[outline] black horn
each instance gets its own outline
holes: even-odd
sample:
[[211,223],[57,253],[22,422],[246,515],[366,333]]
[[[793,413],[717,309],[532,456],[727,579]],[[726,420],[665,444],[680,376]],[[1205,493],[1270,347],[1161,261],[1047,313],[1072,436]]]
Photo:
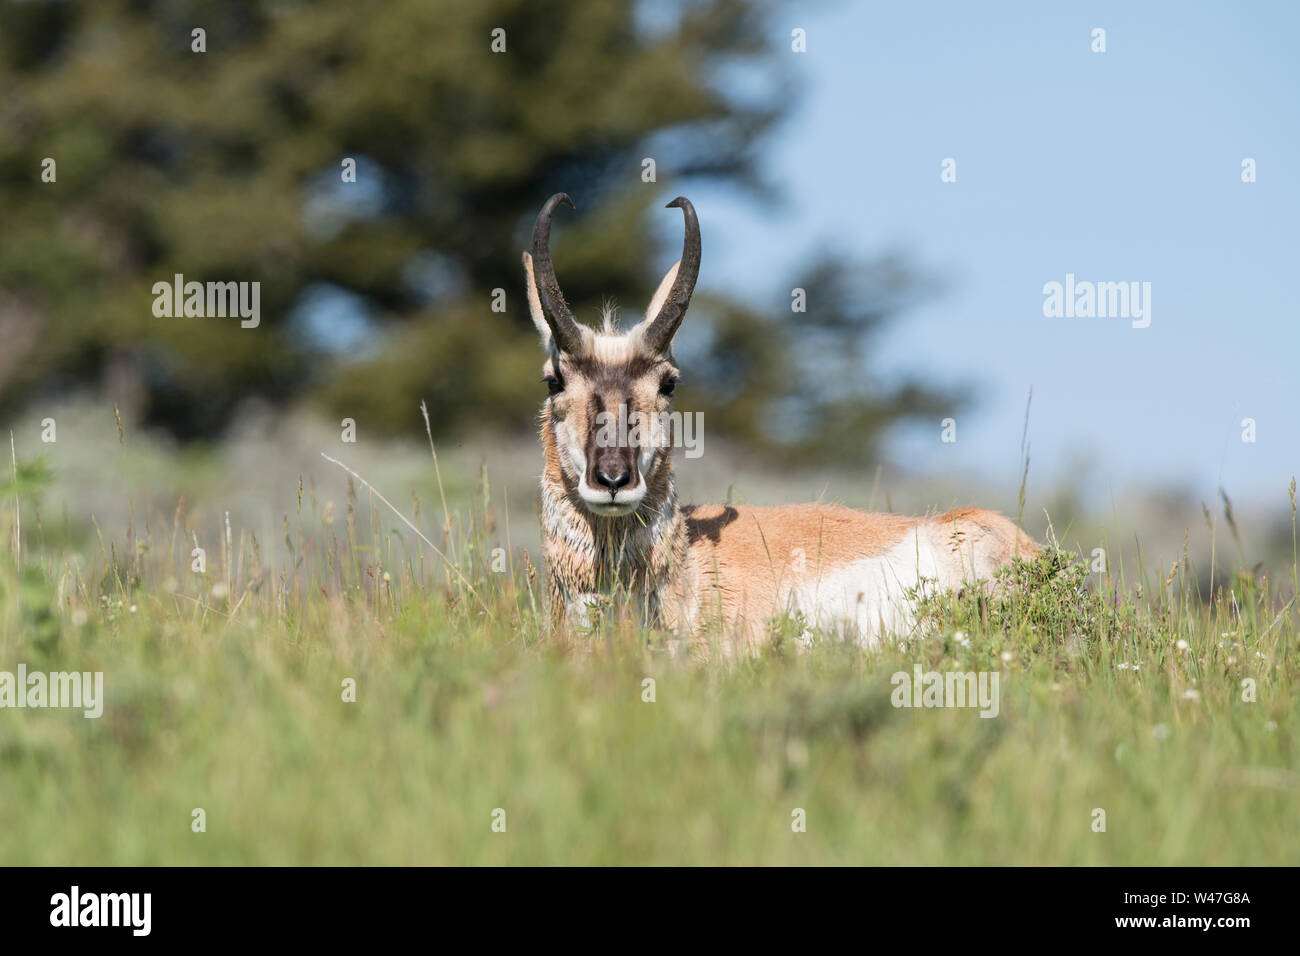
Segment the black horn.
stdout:
[[662,351],[667,348],[681,323],[687,309],[698,277],[701,255],[701,235],[695,210],[690,201],[684,197],[680,196],[667,204],[665,208],[682,208],[685,221],[685,234],[683,250],[675,281],[662,307],[645,331],[645,340],[653,350]]
[[535,279],[544,308],[544,316],[560,351],[576,354],[581,352],[582,340],[581,332],[559,287],[549,249],[549,237],[552,217],[556,208],[562,204],[575,209],[572,199],[566,193],[557,193],[547,200],[538,215],[533,232],[531,253],[535,272]]

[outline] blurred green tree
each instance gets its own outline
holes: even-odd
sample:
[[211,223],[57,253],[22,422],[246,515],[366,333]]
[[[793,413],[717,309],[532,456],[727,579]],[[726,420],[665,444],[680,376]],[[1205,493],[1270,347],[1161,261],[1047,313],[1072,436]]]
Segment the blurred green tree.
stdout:
[[[439,433],[528,424],[542,394],[536,341],[527,317],[519,258],[539,204],[553,191],[570,191],[581,207],[556,230],[554,250],[565,291],[579,316],[594,316],[603,296],[645,304],[658,278],[646,236],[665,221],[646,214],[691,184],[717,179],[763,195],[754,157],[760,138],[792,105],[790,58],[763,0],[631,4],[614,0],[396,0],[370,8],[343,1],[103,0],[96,2],[0,2],[0,206],[0,411],[77,384],[103,387],[145,419],[185,439],[216,435],[243,399],[312,400],[377,432],[419,431],[418,400],[427,398]],[[864,270],[827,257],[772,293],[769,308],[709,293],[706,274],[683,336],[696,344],[682,406],[712,414],[711,428],[763,449],[798,449],[841,460],[872,456],[883,428],[902,417],[950,407],[953,399],[917,383],[869,388],[859,344],[898,309],[914,284],[894,262]],[[245,331],[236,319],[155,318],[152,286],[179,273],[188,281],[260,281],[261,325]],[[812,290],[807,313],[790,313],[791,286]],[[642,158],[657,157],[659,184],[641,182]],[[495,289],[506,290],[506,312],[491,310]],[[41,181],[46,158],[55,160],[55,182]],[[348,158],[356,163],[355,183],[340,176]],[[504,30],[505,53],[491,49],[497,28]],[[204,52],[195,52],[194,29],[202,28]]]

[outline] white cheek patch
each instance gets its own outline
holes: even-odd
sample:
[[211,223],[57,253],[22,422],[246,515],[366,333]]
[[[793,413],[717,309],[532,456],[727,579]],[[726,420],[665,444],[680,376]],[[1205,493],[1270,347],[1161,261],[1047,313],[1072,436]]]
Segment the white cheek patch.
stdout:
[[569,477],[577,481],[584,481],[587,468],[586,456],[581,443],[575,440],[574,432],[569,427],[567,421],[559,421],[555,427],[559,447],[563,453],[562,457],[569,466]]
[[638,451],[637,464],[643,483],[650,473],[654,465],[656,455],[660,449],[668,447],[668,435],[659,414],[651,414],[645,427],[649,432],[648,436],[643,436],[643,440]]

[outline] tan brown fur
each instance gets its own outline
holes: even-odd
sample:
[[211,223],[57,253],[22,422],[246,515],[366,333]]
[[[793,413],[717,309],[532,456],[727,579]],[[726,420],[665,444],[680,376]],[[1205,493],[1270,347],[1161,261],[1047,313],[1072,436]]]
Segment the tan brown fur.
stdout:
[[1008,519],[992,511],[968,508],[926,518],[864,512],[834,504],[798,504],[772,507],[729,505],[683,506],[689,550],[688,575],[696,586],[696,616],[717,621],[726,630],[751,640],[761,637],[761,624],[787,609],[792,588],[820,580],[862,558],[878,558],[911,536],[927,539],[947,553],[939,580],[943,587],[959,587],[968,581],[989,580],[996,568],[1010,561],[1015,554],[1028,560],[1040,552],[1037,546]]

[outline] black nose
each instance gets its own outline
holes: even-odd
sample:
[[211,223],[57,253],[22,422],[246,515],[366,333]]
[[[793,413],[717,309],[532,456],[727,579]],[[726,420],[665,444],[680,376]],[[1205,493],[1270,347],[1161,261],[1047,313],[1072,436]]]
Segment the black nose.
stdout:
[[630,470],[625,470],[616,477],[611,477],[601,470],[597,469],[595,475],[597,482],[615,492],[629,482],[631,477]]

